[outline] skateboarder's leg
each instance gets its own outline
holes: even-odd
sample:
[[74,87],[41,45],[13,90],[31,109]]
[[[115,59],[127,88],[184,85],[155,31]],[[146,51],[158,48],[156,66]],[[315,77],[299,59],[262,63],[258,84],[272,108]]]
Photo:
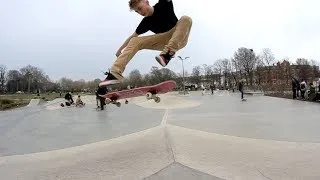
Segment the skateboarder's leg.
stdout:
[[192,25],[192,20],[190,17],[186,16],[182,16],[175,27],[174,30],[173,34],[167,45],[166,45],[161,54],[165,54],[169,52],[173,52],[174,53],[186,46],[189,36]]
[[105,102],[105,98],[100,97],[99,100],[100,98],[100,106],[101,110],[104,110]]
[[173,31],[169,31],[169,32],[152,35],[149,36],[135,37],[130,40],[127,46],[122,53],[116,60],[110,70],[110,71],[117,79],[122,80],[123,78],[122,74],[124,71],[126,66],[138,51],[143,49],[156,50],[160,51],[163,50],[170,39],[172,37]]

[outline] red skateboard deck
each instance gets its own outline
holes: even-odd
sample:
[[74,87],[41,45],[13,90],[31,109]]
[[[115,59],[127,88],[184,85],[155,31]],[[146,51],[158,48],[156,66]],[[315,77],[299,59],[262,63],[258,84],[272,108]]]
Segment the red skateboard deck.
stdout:
[[161,83],[155,85],[149,86],[145,86],[132,89],[119,91],[115,92],[111,92],[104,95],[103,97],[106,98],[106,104],[112,103],[118,105],[116,106],[120,107],[120,102],[117,102],[117,100],[130,98],[142,96],[146,96],[147,99],[154,99],[155,102],[160,102],[160,97],[157,97],[156,94],[163,94],[172,91],[173,88],[176,87],[176,82],[171,80],[167,81],[165,81]]

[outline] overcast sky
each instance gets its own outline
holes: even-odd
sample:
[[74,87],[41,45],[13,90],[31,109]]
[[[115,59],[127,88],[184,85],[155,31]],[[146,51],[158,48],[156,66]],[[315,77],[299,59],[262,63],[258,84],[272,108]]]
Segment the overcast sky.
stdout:
[[[104,77],[101,72],[109,68],[116,58],[115,54],[117,50],[127,37],[134,32],[142,17],[128,9],[128,0],[0,0],[0,64],[6,65],[8,69],[18,69],[29,64],[42,68],[54,81],[66,76],[75,80],[81,79],[90,80]],[[299,57],[320,60],[320,1],[314,0],[196,0],[173,0],[176,14],[179,19],[183,14],[192,17],[193,23],[188,45],[176,55],[192,57],[185,64],[187,71],[191,72],[193,66],[205,64],[212,65],[217,58],[230,58],[239,47],[253,48],[256,53],[260,53],[263,48],[270,48],[278,60],[287,57],[292,61]],[[153,65],[159,67],[154,57],[159,51],[149,51],[145,50],[137,53],[127,67],[124,74],[126,75],[133,69],[138,69],[143,73],[147,73]],[[181,61],[175,59],[167,67],[176,72],[181,72]],[[158,0],[150,0],[151,5],[155,4]]]

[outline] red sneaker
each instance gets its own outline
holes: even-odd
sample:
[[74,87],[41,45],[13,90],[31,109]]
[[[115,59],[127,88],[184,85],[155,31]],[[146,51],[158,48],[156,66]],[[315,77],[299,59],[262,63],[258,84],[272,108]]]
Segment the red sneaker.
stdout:
[[155,57],[158,63],[164,67],[168,64],[173,57],[174,55],[174,53],[171,53],[169,52],[165,54],[161,54]]

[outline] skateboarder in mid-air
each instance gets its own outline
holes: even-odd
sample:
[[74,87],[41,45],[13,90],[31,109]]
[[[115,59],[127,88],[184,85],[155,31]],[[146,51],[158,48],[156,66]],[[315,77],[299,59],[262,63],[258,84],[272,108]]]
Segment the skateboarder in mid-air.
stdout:
[[[104,73],[108,76],[98,86],[103,86],[120,83],[124,79],[122,75],[126,66],[138,51],[144,49],[157,50],[162,52],[155,57],[159,64],[164,67],[169,63],[177,51],[185,47],[187,43],[192,24],[192,19],[187,16],[183,16],[178,20],[175,14],[172,0],[160,0],[153,6],[150,5],[148,0],[130,0],[129,3],[130,10],[133,10],[144,17],[132,35],[130,35],[116,53],[117,58],[108,72]],[[139,36],[151,30],[155,35],[143,36]]]

